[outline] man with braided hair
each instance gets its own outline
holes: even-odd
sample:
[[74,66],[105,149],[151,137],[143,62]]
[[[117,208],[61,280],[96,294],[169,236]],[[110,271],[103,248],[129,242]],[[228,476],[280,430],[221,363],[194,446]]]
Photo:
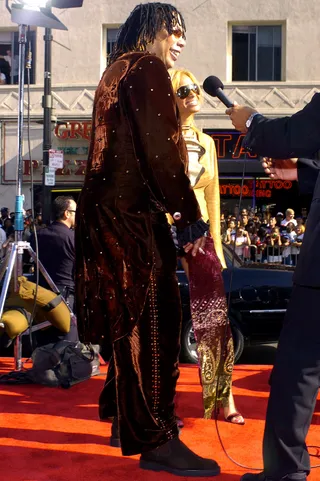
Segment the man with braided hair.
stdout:
[[176,274],[176,253],[166,216],[167,211],[175,218],[180,246],[196,255],[203,244],[208,227],[202,220],[199,208],[185,170],[186,152],[173,91],[167,69],[173,66],[185,45],[185,25],[181,14],[171,5],[160,3],[147,3],[136,7],[120,30],[114,50],[96,92],[92,122],[92,136],[84,186],[78,204],[76,224],[76,279],[78,324],[84,340],[98,342],[105,336],[111,337],[113,351],[106,382],[99,401],[101,420],[113,418],[111,445],[121,445],[124,456],[141,453],[140,464],[141,468],[159,471],[163,470],[182,476],[215,476],[221,471],[215,461],[201,458],[188,449],[179,439],[174,407],[174,399],[178,372],[178,358],[180,347],[181,307]]

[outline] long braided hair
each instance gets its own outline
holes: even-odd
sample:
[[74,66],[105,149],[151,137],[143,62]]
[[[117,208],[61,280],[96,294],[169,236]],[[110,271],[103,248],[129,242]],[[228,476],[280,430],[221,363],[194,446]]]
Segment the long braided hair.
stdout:
[[164,28],[167,30],[169,35],[173,33],[175,28],[179,26],[183,33],[184,39],[186,30],[184,19],[178,10],[173,5],[157,2],[151,3],[141,4],[135,7],[126,21],[120,29],[112,52],[110,56],[109,65],[119,58],[124,53],[135,51],[146,51],[148,44],[153,43],[158,33]]

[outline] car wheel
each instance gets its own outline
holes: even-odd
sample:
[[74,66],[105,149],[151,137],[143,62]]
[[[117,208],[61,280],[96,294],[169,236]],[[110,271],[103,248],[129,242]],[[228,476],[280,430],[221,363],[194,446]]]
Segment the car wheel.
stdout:
[[232,320],[230,323],[233,338],[234,346],[234,355],[235,361],[233,362],[237,363],[241,356],[243,352],[244,348],[244,337],[241,331],[238,327],[238,326],[232,323]]
[[[198,357],[196,347],[196,342],[195,338],[194,331],[191,319],[183,325],[181,337],[181,356],[183,361],[189,363],[197,363]],[[242,333],[238,327],[231,322],[231,328],[234,344],[234,348],[235,364],[239,359],[243,351],[244,347],[244,337]]]
[[183,361],[187,363],[197,363],[198,357],[196,349],[196,342],[193,328],[191,319],[183,324],[181,338],[181,356]]

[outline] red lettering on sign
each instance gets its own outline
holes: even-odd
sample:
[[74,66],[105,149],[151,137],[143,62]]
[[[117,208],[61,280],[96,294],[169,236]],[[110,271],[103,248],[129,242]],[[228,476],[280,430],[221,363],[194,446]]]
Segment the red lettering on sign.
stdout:
[[217,154],[218,158],[225,158],[226,154],[226,145],[227,141],[231,141],[232,139],[232,135],[228,134],[213,134],[211,136],[215,142],[216,146]]
[[[30,174],[31,176],[31,161],[28,159],[24,159],[23,162],[23,175],[29,176]],[[39,166],[39,161],[35,160],[32,160],[33,170],[37,169]]]
[[240,134],[237,141],[232,157],[232,158],[237,159],[246,155],[250,158],[257,158],[257,155],[253,154],[252,154],[244,149],[242,146],[242,143],[244,136],[245,138],[245,134]]
[[63,140],[68,139],[81,139],[90,140],[91,136],[92,125],[91,121],[83,122],[75,121],[71,121],[64,124],[55,126],[54,135],[58,138]]

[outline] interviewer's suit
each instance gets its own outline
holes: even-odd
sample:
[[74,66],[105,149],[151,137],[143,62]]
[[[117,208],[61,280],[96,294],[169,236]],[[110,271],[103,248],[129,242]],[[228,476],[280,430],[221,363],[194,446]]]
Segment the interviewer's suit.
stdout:
[[320,94],[316,94],[303,110],[290,117],[269,120],[259,114],[255,116],[244,142],[246,148],[261,155],[281,159],[298,157],[298,180],[301,193],[314,193],[298,264],[295,272],[293,292],[280,338],[274,367],[271,378],[271,389],[267,413],[263,447],[264,465],[264,474],[272,479],[280,479],[287,474],[310,471],[310,461],[305,441],[314,410],[320,383],[320,202],[320,161],[301,158],[310,156],[320,149]]

